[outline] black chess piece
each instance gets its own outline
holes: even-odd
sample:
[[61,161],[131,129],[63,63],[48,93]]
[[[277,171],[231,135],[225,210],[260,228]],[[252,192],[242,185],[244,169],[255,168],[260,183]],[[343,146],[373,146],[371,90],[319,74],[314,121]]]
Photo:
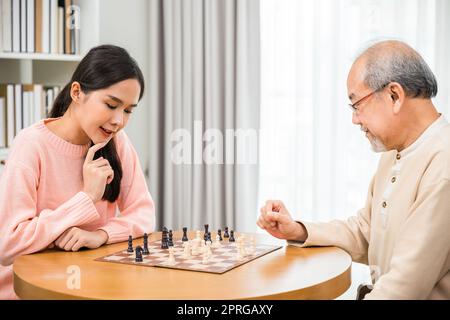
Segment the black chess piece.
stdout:
[[221,229],[218,229],[218,233],[217,233],[219,236],[219,241],[223,241],[222,234],[222,233]]
[[135,262],[143,262],[142,251],[143,253],[142,247],[137,245],[136,250]]
[[232,229],[230,232],[229,242],[235,242],[234,233],[234,232]]
[[168,232],[166,227],[164,227],[162,233],[161,245],[161,249],[168,249],[169,245],[168,247]]
[[229,238],[228,227],[225,227],[225,229],[223,237],[225,238]]
[[130,253],[134,252],[133,247],[133,239],[131,235],[130,235],[128,239],[128,245],[127,252]]
[[183,227],[183,234],[182,241],[184,242],[189,241],[188,237],[187,236],[187,227]]
[[149,254],[148,243],[148,234],[146,233],[144,234],[143,243],[144,247],[143,249],[143,253],[144,255],[148,255]]
[[173,239],[173,234],[172,230],[170,230],[168,236],[168,246],[174,246]]

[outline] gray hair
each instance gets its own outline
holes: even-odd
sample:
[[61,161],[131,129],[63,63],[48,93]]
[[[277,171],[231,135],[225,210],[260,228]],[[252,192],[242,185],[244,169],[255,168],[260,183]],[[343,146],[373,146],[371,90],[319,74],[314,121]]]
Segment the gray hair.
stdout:
[[416,51],[403,42],[390,40],[381,42],[370,47],[359,56],[366,59],[365,64],[364,84],[373,90],[378,90],[385,86],[391,82],[396,82],[400,84],[408,97],[429,99],[436,96],[438,91],[438,87],[436,79],[433,73],[427,64],[417,51]]

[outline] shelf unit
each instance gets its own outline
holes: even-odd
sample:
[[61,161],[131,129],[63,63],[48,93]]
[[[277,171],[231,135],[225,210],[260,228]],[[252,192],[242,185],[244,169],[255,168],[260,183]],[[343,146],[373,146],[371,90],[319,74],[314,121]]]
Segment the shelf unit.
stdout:
[[[80,8],[80,55],[56,54],[4,52],[0,45],[0,83],[16,83],[29,84],[34,83],[63,86],[68,82],[76,66],[83,56],[90,48],[99,44],[99,21],[101,1],[104,6],[104,0],[78,0],[78,4]],[[6,160],[9,148],[0,148],[0,174],[3,167],[2,163]]]
[[[133,0],[128,2],[121,0],[78,0],[81,15],[80,26],[80,56],[68,55],[13,53],[2,52],[0,47],[0,83],[38,83],[63,86],[68,82],[78,63],[89,49],[100,44],[113,44],[125,47],[138,62],[144,73],[144,77],[148,80],[149,38],[148,22],[150,17],[148,0]],[[141,136],[148,136],[150,132],[147,121],[149,115],[148,106],[149,100],[146,94],[135,113],[132,126],[128,126],[126,130],[133,142],[145,169],[148,162],[148,142]],[[6,159],[9,149],[0,149],[0,161]],[[4,166],[0,165],[0,175]]]

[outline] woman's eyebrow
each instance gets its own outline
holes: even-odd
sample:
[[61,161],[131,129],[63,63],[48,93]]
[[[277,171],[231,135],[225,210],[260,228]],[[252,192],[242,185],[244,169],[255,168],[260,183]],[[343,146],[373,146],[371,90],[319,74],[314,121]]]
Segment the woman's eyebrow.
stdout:
[[[123,105],[124,104],[122,100],[114,96],[110,95],[108,95],[108,97],[118,103]],[[135,107],[138,105],[136,104],[131,104],[130,107]]]

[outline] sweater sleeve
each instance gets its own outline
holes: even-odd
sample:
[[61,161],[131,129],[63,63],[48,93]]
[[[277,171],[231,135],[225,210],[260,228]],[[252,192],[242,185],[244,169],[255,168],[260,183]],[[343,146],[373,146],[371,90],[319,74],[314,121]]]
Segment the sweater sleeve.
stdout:
[[450,179],[442,179],[420,190],[407,219],[398,234],[398,238],[395,244],[388,272],[382,275],[374,285],[373,291],[364,298],[366,299],[426,299],[430,294],[433,288],[443,275],[440,273],[444,266],[449,253],[450,243]]
[[38,176],[36,172],[20,163],[15,163],[13,159],[9,159],[0,180],[0,263],[5,266],[12,264],[17,256],[36,252],[46,248],[66,230],[71,227],[84,224],[98,219],[99,215],[89,196],[82,192],[77,193],[54,210],[47,209],[37,212],[37,200]]
[[125,133],[121,132],[117,145],[122,165],[123,175],[120,194],[117,202],[120,213],[119,216],[109,219],[107,223],[99,228],[108,234],[108,244],[124,241],[131,235],[135,238],[141,236],[145,233],[150,233],[154,231],[155,225],[155,210],[154,203],[147,186],[145,177],[141,167],[137,153]]
[[335,220],[323,223],[301,222],[305,227],[308,233],[308,237],[304,243],[288,241],[289,245],[304,247],[317,246],[336,246],[341,248],[350,254],[353,261],[361,263],[368,264],[368,246],[370,237],[371,215],[372,198],[373,192],[374,180],[373,178],[369,188],[365,207],[359,211],[357,215],[346,220]]

